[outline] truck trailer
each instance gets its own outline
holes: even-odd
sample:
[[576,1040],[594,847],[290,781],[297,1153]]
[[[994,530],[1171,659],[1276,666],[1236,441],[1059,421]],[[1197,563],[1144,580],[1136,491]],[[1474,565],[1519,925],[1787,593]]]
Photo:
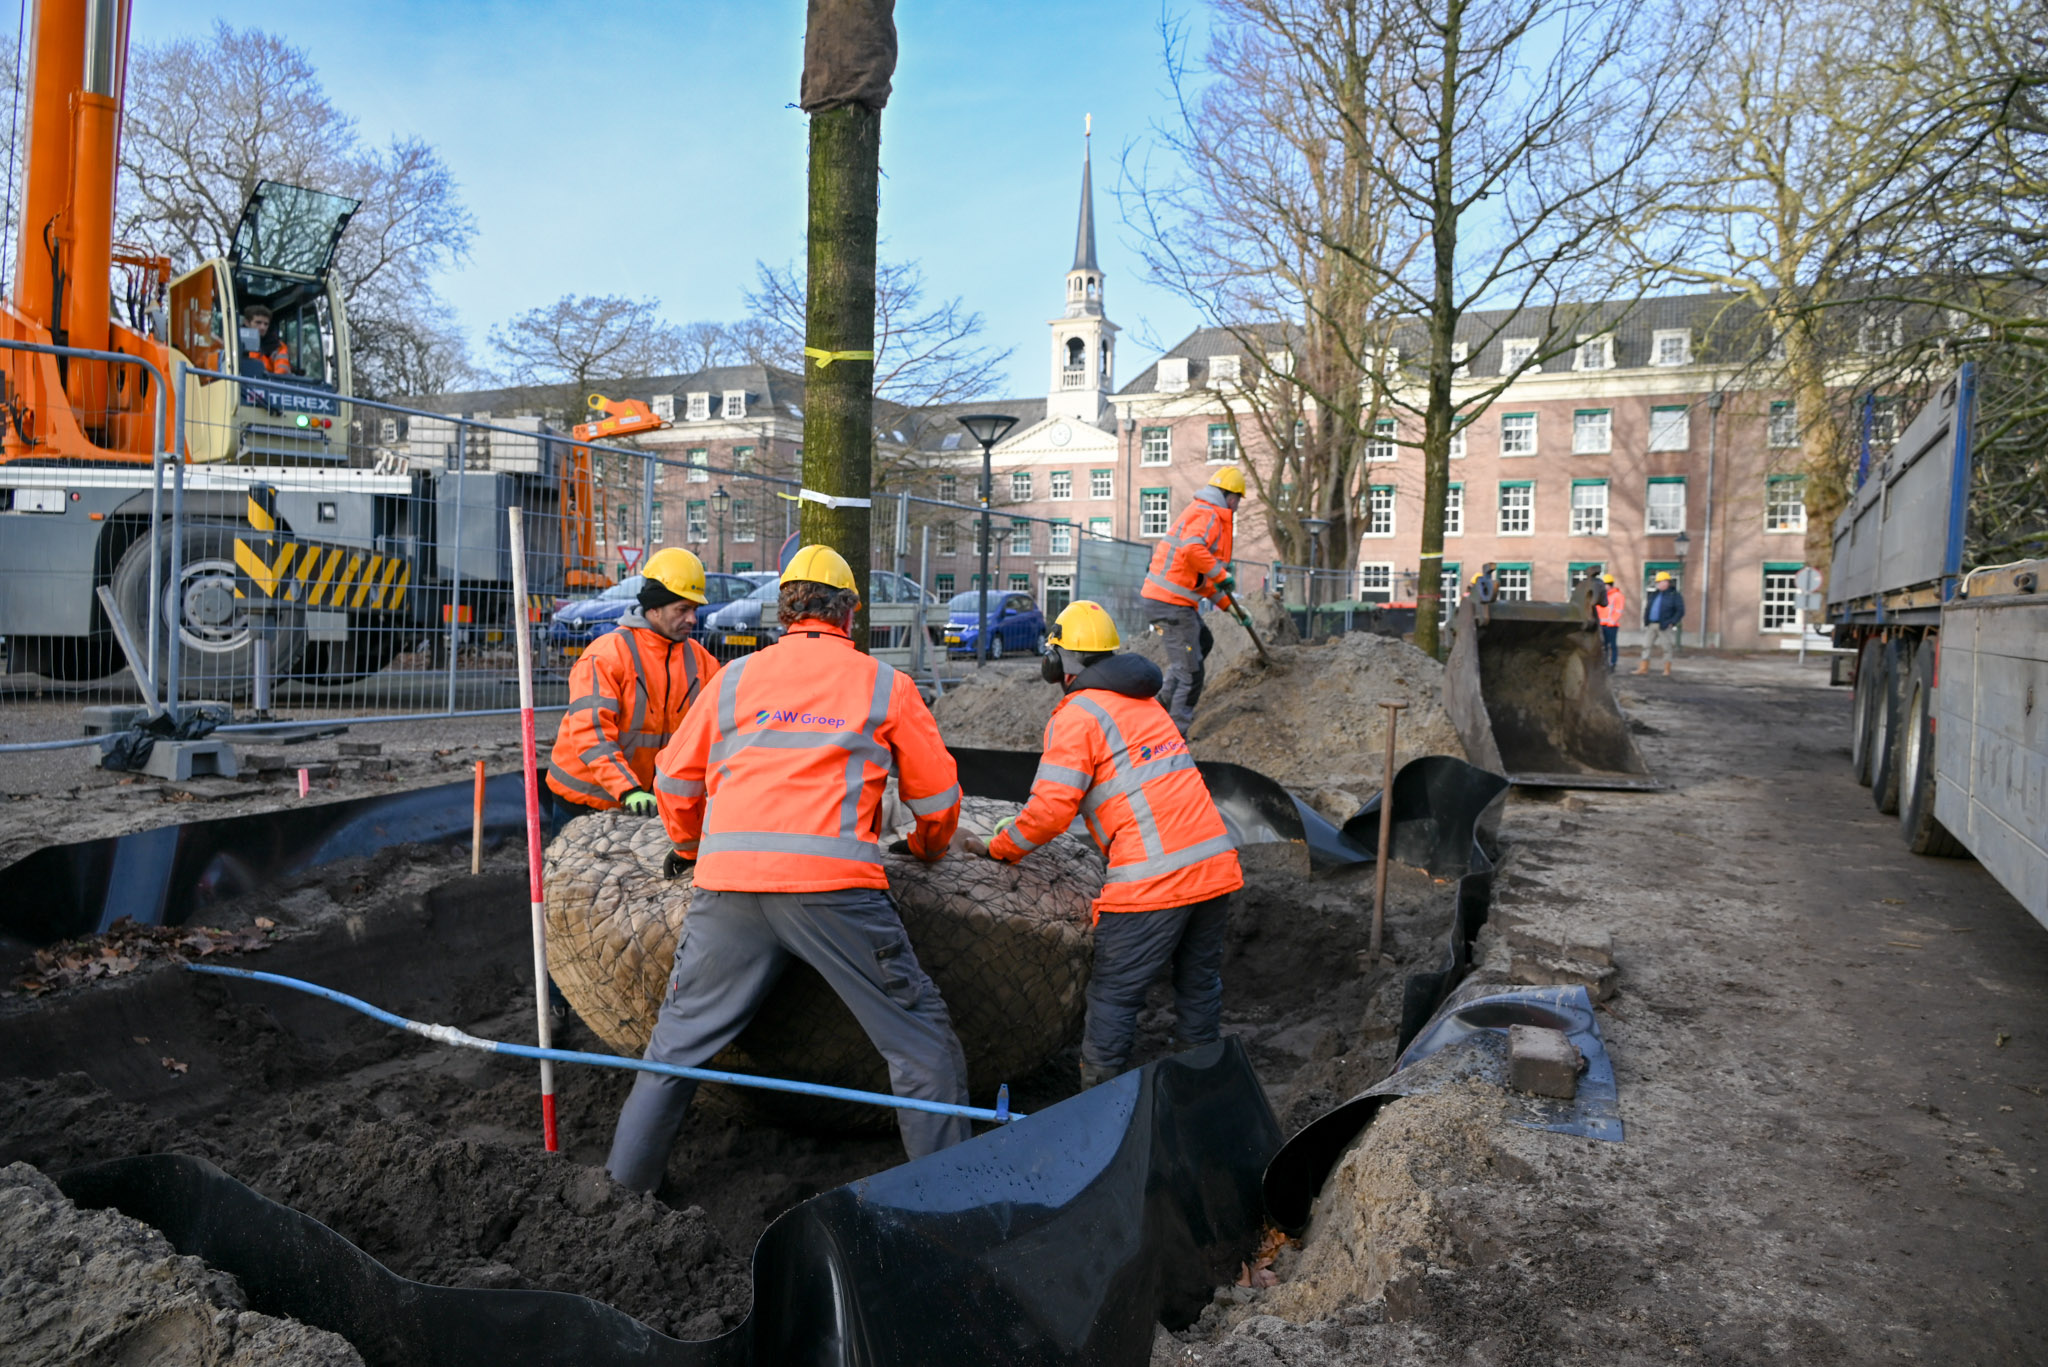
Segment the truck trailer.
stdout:
[[1971,362],[1949,379],[1866,474],[1835,524],[1825,608],[1836,646],[1852,653],[1851,759],[1859,782],[1870,787],[1879,811],[1898,816],[1903,841],[1914,854],[1975,857],[2035,917],[2048,926],[2048,559],[1973,566],[1967,563],[1973,507],[1993,494],[1972,460],[1980,370]]

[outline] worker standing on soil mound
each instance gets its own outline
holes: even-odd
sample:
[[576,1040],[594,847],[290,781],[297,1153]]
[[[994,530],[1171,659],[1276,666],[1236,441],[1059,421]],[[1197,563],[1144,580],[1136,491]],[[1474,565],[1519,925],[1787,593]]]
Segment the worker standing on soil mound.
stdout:
[[1228,567],[1234,552],[1234,513],[1242,501],[1246,485],[1240,469],[1227,465],[1216,472],[1155,548],[1140,596],[1150,601],[1149,620],[1163,632],[1168,658],[1160,700],[1183,738],[1188,733],[1204,682],[1204,664],[1214,640],[1200,621],[1198,601],[1206,598],[1228,609],[1236,586]]
[[623,807],[633,815],[654,817],[658,806],[651,790],[657,753],[667,744],[702,688],[720,669],[714,656],[689,636],[699,607],[707,602],[705,569],[699,557],[682,548],[658,551],[645,566],[637,611],[624,614],[616,629],[594,641],[571,671],[568,705],[550,756],[548,785],[572,816]]
[[1081,1061],[1081,1085],[1090,1088],[1123,1072],[1134,1044],[1137,1016],[1152,981],[1171,964],[1179,1035],[1184,1048],[1214,1042],[1219,1036],[1225,937],[1231,895],[1245,885],[1235,847],[1188,749],[1157,697],[1161,671],[1142,656],[1115,653],[1121,643],[1114,622],[1100,605],[1083,599],[1063,610],[1050,633],[1042,673],[1066,691],[1047,726],[1030,800],[1013,822],[1001,822],[986,851],[992,859],[1014,862],[1067,830],[1078,812],[1109,863],[1103,893],[1093,903],[1096,925]]
[[[884,785],[894,769],[900,798],[916,819],[908,852],[930,863],[945,857],[959,823],[957,768],[911,679],[856,649],[848,632],[860,603],[851,567],[830,547],[800,548],[781,577],[779,616],[785,633],[774,645],[729,665],[658,758],[657,793],[674,850],[666,863],[671,877],[694,858],[693,895],[664,1000],[645,1053],[647,1060],[688,1067],[702,1065],[741,1035],[793,955],[816,969],[852,1012],[887,1063],[894,1095],[966,1105],[966,1059],[939,991],[918,963],[889,890],[878,839]],[[645,1192],[657,1188],[696,1087],[695,1081],[642,1072],[621,1112],[607,1166],[619,1183]],[[967,1120],[904,1109],[897,1117],[905,1149],[913,1159],[969,1138]]]

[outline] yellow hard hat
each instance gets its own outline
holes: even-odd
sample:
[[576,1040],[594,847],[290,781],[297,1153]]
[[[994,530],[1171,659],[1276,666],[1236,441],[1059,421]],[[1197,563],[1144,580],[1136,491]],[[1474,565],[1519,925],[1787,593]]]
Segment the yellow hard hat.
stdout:
[[1208,482],[1210,486],[1216,487],[1228,493],[1243,495],[1246,491],[1246,482],[1240,469],[1235,466],[1225,466],[1218,469]]
[[782,584],[803,581],[821,583],[833,588],[858,591],[852,570],[844,557],[830,547],[822,545],[806,545],[797,550],[778,581]]
[[1615,584],[1615,577],[1610,573],[1603,573],[1600,577],[1602,582],[1606,584]]
[[1662,583],[1672,581],[1672,575],[1667,571],[1658,571],[1655,576],[1655,582]]
[[1060,613],[1047,637],[1049,644],[1082,654],[1113,651],[1120,647],[1120,637],[1114,621],[1100,604],[1089,600],[1076,600]]
[[706,589],[706,571],[700,558],[687,549],[670,547],[660,550],[648,559],[642,571],[645,578],[661,585],[682,599],[700,605],[708,604]]

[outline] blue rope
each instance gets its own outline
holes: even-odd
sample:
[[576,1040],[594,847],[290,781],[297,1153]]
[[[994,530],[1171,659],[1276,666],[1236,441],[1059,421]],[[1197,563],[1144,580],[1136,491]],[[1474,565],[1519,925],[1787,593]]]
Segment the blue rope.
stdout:
[[452,1027],[413,1021],[336,990],[287,976],[222,966],[186,964],[187,971],[268,983],[331,1000],[387,1025],[442,1043],[524,1058],[643,1071],[713,1083],[821,1097],[834,1100],[1000,1123],[1024,1118],[1023,1114],[1009,1109],[1006,1084],[994,1110],[875,1093],[820,1084],[672,1065],[613,1055],[543,1048],[481,1038]]

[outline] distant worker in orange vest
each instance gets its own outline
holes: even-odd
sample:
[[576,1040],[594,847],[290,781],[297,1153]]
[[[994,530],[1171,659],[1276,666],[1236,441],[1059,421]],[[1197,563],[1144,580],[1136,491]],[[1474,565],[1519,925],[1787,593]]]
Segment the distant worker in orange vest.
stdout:
[[707,602],[705,569],[700,559],[688,550],[668,547],[655,553],[644,566],[637,609],[622,616],[616,629],[592,641],[571,670],[568,705],[551,752],[548,779],[550,789],[572,816],[620,808],[643,818],[658,815],[653,786],[657,753],[666,745],[703,687],[720,669],[714,655],[690,637],[698,608]]
[[1047,725],[1030,801],[1014,820],[1001,823],[986,852],[994,859],[1013,863],[1068,829],[1078,813],[1108,861],[1106,884],[1094,904],[1096,927],[1081,1059],[1081,1084],[1092,1087],[1124,1071],[1134,1046],[1137,1017],[1152,981],[1171,967],[1181,1047],[1209,1044],[1219,1038],[1222,964],[1231,897],[1244,883],[1234,844],[1180,733],[1156,697],[1162,682],[1161,670],[1140,655],[1116,653],[1121,643],[1114,623],[1101,605],[1081,599],[1062,611],[1049,637],[1042,672],[1066,691]]
[[1214,640],[1200,620],[1198,601],[1207,599],[1227,609],[1237,588],[1229,568],[1234,552],[1234,513],[1243,500],[1246,486],[1242,471],[1234,465],[1221,467],[1202,488],[1155,547],[1141,593],[1148,602],[1149,619],[1165,638],[1167,661],[1160,701],[1183,736],[1188,734],[1204,683],[1206,658]]
[[1611,672],[1618,667],[1618,631],[1625,604],[1624,594],[1611,573],[1604,573],[1599,577],[1604,593],[1596,602],[1595,611],[1606,653],[1608,666]]
[[[271,333],[273,318],[271,311],[265,305],[253,304],[242,309],[240,335],[243,352],[249,362],[270,374],[287,375],[294,374],[288,352],[281,338],[271,335],[269,348],[264,347],[266,335]],[[249,367],[245,366],[241,369],[246,373]]]
[[[856,649],[849,632],[859,601],[851,566],[830,547],[800,548],[781,577],[779,616],[785,630],[776,644],[727,665],[658,758],[655,786],[674,849],[664,870],[673,878],[695,863],[690,909],[646,1059],[685,1067],[705,1064],[745,1029],[793,957],[811,965],[841,997],[889,1066],[893,1094],[965,1106],[968,1099],[965,1059],[939,991],[920,967],[889,891],[879,842],[883,788],[893,770],[902,802],[916,818],[908,852],[928,862],[944,858],[957,831],[960,797],[955,764],[910,677]],[[696,1086],[690,1080],[640,1072],[621,1113],[607,1165],[615,1181],[645,1192],[658,1187]],[[905,1151],[914,1159],[970,1137],[966,1119],[903,1109],[896,1114]]]

